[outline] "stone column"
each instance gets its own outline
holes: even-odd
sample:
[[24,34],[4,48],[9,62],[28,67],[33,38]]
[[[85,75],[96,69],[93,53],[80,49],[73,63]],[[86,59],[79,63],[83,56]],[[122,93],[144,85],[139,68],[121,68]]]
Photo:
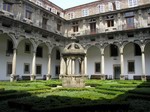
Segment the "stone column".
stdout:
[[87,75],[87,56],[85,56],[84,61],[84,74]]
[[32,65],[32,73],[30,79],[32,81],[36,80],[35,79],[36,73],[35,74],[36,70],[36,52],[34,50],[33,54]]
[[65,64],[65,72],[64,72],[67,76],[68,74],[67,68],[68,70],[67,62],[67,58],[64,58]]
[[16,75],[16,54],[17,50],[16,47],[13,51],[13,55],[12,64],[12,73],[10,79],[11,82],[18,80],[15,78],[17,78]]
[[72,59],[72,74],[75,75],[75,59]]
[[146,74],[145,61],[145,56],[144,49],[144,45],[142,45],[141,47],[142,57],[141,55],[142,59],[142,78],[141,76],[142,81],[146,81],[147,79],[146,78]]
[[146,75],[146,71],[145,64],[145,54],[146,53],[142,52],[142,71],[143,73],[141,74]]
[[142,52],[142,72],[143,72],[141,77],[142,81],[146,81],[147,79],[146,80],[146,75],[145,62],[145,54],[143,50]]
[[83,76],[84,72],[84,60],[85,59],[81,58],[81,73]]
[[100,79],[102,80],[106,80],[107,76],[106,78],[105,71],[105,61],[104,52],[104,48],[101,48],[101,75]]
[[104,48],[102,48],[101,51],[101,74],[104,75],[105,73],[105,66],[104,53]]
[[124,58],[123,51],[123,47],[121,47],[120,50],[120,57],[121,69],[120,79],[123,80],[125,80],[124,71]]
[[51,54],[48,54],[48,72],[46,76],[46,80],[50,80],[51,76]]

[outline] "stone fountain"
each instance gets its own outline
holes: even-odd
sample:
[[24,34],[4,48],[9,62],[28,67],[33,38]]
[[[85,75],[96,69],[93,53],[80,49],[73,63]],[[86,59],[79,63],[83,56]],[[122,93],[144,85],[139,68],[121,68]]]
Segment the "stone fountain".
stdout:
[[[65,63],[65,69],[66,69],[64,74],[61,74],[60,77],[62,80],[62,86],[66,88],[84,88],[85,86],[85,80],[87,79],[87,75],[85,75],[85,65],[84,60],[85,56],[85,52],[83,48],[80,44],[76,43],[72,43],[68,45],[67,45],[63,51],[62,53],[62,57]],[[77,67],[78,69],[78,74],[77,71]]]

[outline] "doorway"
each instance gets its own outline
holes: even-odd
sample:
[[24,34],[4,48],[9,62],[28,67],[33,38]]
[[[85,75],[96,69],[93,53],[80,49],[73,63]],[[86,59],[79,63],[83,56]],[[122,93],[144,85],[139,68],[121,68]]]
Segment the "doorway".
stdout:
[[121,69],[120,65],[114,65],[113,69],[114,71],[114,79],[120,79]]

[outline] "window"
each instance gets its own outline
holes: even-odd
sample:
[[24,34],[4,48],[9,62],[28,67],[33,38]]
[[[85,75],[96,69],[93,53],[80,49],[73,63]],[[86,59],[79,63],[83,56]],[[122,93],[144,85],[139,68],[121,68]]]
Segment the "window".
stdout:
[[74,21],[76,22],[72,22],[73,32],[78,32],[78,21]]
[[118,56],[118,47],[115,45],[110,45],[110,56],[114,57]]
[[42,23],[42,27],[43,29],[47,29],[47,23],[48,19],[44,17],[43,16]]
[[89,10],[87,9],[83,9],[82,12],[82,16],[84,17],[89,15]]
[[73,19],[74,17],[74,12],[70,12],[69,15],[68,13],[69,19]]
[[78,21],[75,21],[73,22],[72,23],[73,32],[78,32]]
[[92,22],[94,23],[90,23],[90,29],[91,33],[96,33],[96,22]]
[[107,27],[113,27],[114,25],[114,20],[107,20]]
[[134,61],[128,61],[128,73],[134,73],[135,71],[135,65]]
[[55,73],[57,77],[60,73],[60,66],[58,64],[55,68]]
[[120,10],[120,3],[121,5],[120,1],[115,1],[116,10]]
[[95,73],[100,73],[101,71],[101,66],[100,62],[96,63],[95,64]]
[[36,65],[36,73],[37,75],[41,75],[42,73],[42,65]]
[[30,74],[30,64],[25,63],[24,66],[24,73],[26,74]]
[[11,40],[7,40],[7,49],[6,53],[9,54],[13,54],[13,44]]
[[60,16],[60,12],[57,12],[57,15]]
[[37,46],[37,50],[36,55],[38,57],[43,57],[43,48],[39,46],[38,48]]
[[51,7],[47,5],[46,8],[47,10],[51,12]]
[[109,11],[113,11],[114,10],[113,7],[113,3],[109,2],[108,3],[108,9]]
[[42,2],[38,0],[37,0],[36,4],[42,7]]
[[141,56],[141,49],[139,45],[138,44],[134,44],[134,48],[135,56]]
[[129,33],[127,34],[128,38],[133,38],[134,36],[134,34],[133,33]]
[[57,30],[60,31],[61,31],[61,21],[57,21]]
[[129,12],[125,13],[126,22],[127,26],[127,29],[134,28],[134,13],[132,12]]
[[54,8],[52,8],[52,12],[56,14],[56,9]]
[[107,27],[113,27],[114,25],[114,16],[112,15],[108,16],[106,18],[107,23]]
[[78,32],[78,26],[73,26],[73,32]]
[[134,28],[134,17],[127,17],[126,20],[127,25],[127,29]]
[[103,4],[99,5],[98,4],[98,9],[99,11],[97,12],[101,13],[105,12],[105,5]]
[[9,75],[12,74],[12,64],[13,63],[9,62],[7,64],[7,76],[11,76]]
[[108,36],[108,40],[111,40],[115,38],[112,36]]
[[60,60],[60,54],[59,50],[56,50],[56,60]]
[[8,3],[4,3],[3,6],[3,10],[10,12],[11,12],[12,6],[12,5]]
[[29,43],[25,43],[25,53],[30,53],[31,51],[31,47]]
[[128,0],[128,5],[129,7],[133,7],[138,5],[138,0]]
[[26,5],[25,18],[30,19],[32,19],[32,14],[33,10],[31,6],[27,5]]
[[109,11],[118,10],[120,9],[120,1],[116,1],[114,2],[108,2],[108,9]]
[[95,38],[91,38],[90,41],[93,42],[95,41]]

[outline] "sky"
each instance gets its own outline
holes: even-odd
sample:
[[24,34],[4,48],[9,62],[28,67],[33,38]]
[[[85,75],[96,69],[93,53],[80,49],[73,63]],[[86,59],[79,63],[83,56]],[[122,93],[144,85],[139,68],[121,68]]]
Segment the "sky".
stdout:
[[65,9],[73,7],[79,5],[91,2],[96,1],[98,0],[48,0],[50,1],[62,8]]

